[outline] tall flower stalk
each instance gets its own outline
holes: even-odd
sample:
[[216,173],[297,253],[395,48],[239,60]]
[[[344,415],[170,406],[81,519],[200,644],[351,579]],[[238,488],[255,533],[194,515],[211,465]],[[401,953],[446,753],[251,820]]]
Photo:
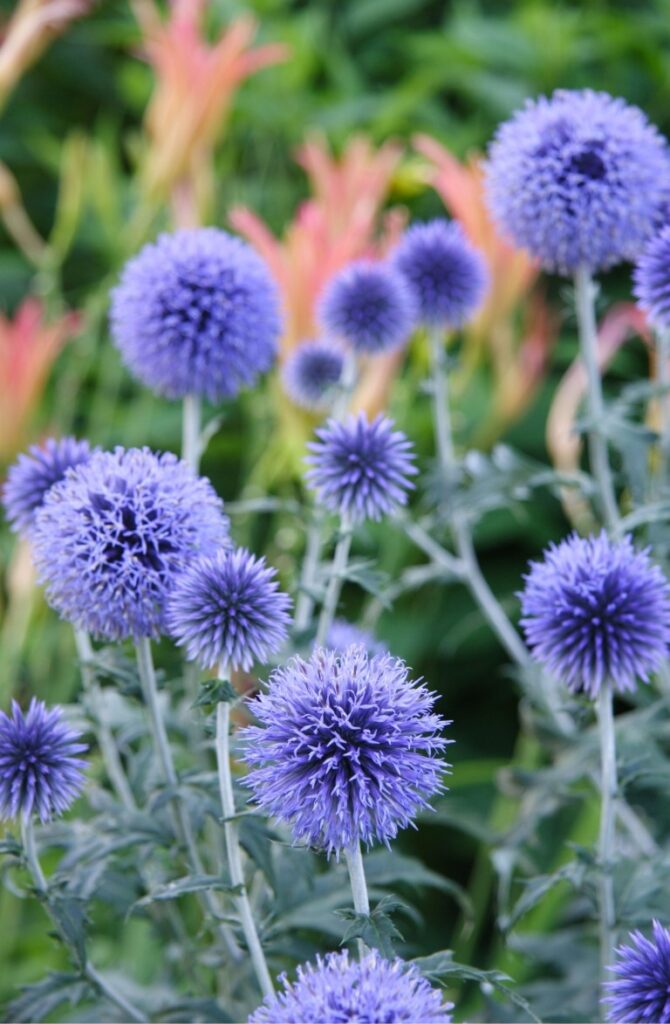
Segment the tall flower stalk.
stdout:
[[598,848],[600,864],[600,957],[602,982],[606,982],[609,976],[608,969],[613,961],[616,936],[616,913],[613,874],[613,859],[615,839],[617,784],[616,749],[611,682],[605,679],[598,696],[597,708],[601,761],[601,810]]
[[[354,908],[357,914],[366,917],[370,915],[370,906],[361,847],[359,841],[346,850],[346,860],[350,881]],[[359,957],[363,957],[366,950],[365,943],[359,937],[358,942]]]
[[196,475],[199,471],[201,452],[201,400],[199,395],[190,393],[184,396],[182,403],[182,436],[181,457]]
[[343,584],[345,577],[353,533],[353,525],[348,516],[342,515],[339,526],[339,534],[335,549],[331,570],[319,619],[315,642],[317,647],[325,644],[336,613]]

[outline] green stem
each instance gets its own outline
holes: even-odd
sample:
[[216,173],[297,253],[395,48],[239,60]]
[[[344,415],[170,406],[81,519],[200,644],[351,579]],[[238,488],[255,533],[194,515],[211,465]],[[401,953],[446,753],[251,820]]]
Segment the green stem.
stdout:
[[[229,742],[230,724],[230,706],[228,702],[221,702],[217,704],[216,723],[216,749],[220,795],[224,817],[224,832],[229,868],[232,884],[241,888],[241,894],[235,897],[235,903],[260,989],[265,997],[274,995],[274,988],[254,920],[245,883],[240,850],[231,770]],[[222,665],[218,676],[223,679],[227,677],[226,667]]]
[[[354,908],[357,914],[368,917],[370,913],[369,899],[360,842],[356,843],[346,851],[346,859],[351,886]],[[363,939],[358,939],[359,957],[364,956],[366,949]]]
[[609,462],[607,444],[601,428],[604,412],[601,375],[598,360],[598,342],[595,309],[596,286],[588,267],[580,265],[575,274],[575,299],[581,354],[586,373],[589,421],[588,441],[591,469],[596,482],[603,520],[610,531],[616,527],[619,517],[619,512]]
[[600,879],[600,944],[602,981],[607,980],[613,960],[615,941],[616,917],[613,876],[613,866],[615,835],[615,812],[617,796],[617,775],[615,734],[611,684],[606,680],[600,688],[597,707],[601,761],[601,807],[599,841]]
[[181,458],[198,474],[201,452],[200,448],[201,444],[200,432],[201,428],[201,400],[199,396],[194,394],[188,394],[183,399],[182,422],[182,447]]
[[324,646],[336,612],[347,564],[352,538],[352,525],[347,517],[342,515],[340,525],[340,534],[336,545],[331,572],[320,616],[315,642],[316,647]]
[[307,629],[312,617],[314,606],[314,600],[312,593],[315,587],[319,566],[323,534],[323,516],[315,508],[308,531],[300,579],[300,590],[297,598],[294,625],[296,632],[300,633]]

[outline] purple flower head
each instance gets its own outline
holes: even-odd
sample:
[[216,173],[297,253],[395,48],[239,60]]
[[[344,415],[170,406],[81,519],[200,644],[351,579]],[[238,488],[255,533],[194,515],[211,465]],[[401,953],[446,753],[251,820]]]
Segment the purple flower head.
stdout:
[[111,332],[127,366],[147,387],[172,399],[192,393],[216,401],[235,396],[240,390],[253,384],[259,374],[268,370],[275,361],[281,326],[278,292],[263,261],[245,242],[217,228],[202,228],[161,235],[126,264],[119,283],[112,293]]
[[408,492],[413,486],[409,477],[417,472],[413,462],[413,448],[404,433],[395,430],[391,420],[380,414],[370,423],[362,412],[355,416],[351,415],[343,422],[331,418],[315,432],[318,440],[307,445],[311,454],[306,460],[310,468],[306,478],[309,485],[317,492],[318,500],[327,508],[358,523],[366,519],[378,520],[406,503]]
[[241,549],[225,549],[191,563],[177,580],[167,604],[166,619],[169,629],[179,644],[186,647],[188,657],[208,670],[223,661],[235,668],[250,669],[254,661],[263,662],[280,648],[287,637],[291,599],[279,589],[275,572],[265,561]]
[[460,327],[473,317],[482,301],[489,281],[489,274],[483,257],[467,239],[459,224],[440,219],[414,225],[407,230],[393,255],[393,262],[408,282],[416,299],[420,318],[425,324],[453,328]]
[[35,813],[44,822],[67,811],[84,786],[84,773],[87,763],[78,756],[88,748],[79,742],[80,734],[69,728],[62,719],[62,710],[58,707],[48,709],[44,703],[33,698],[25,716],[17,703],[13,701],[11,718],[0,710],[0,817],[4,819],[26,818]]
[[325,331],[332,336],[345,339],[359,353],[373,355],[399,347],[406,342],[416,323],[416,310],[413,295],[402,275],[389,264],[361,260],[350,264],[337,274],[326,287],[319,306],[319,319]]
[[324,646],[329,650],[342,651],[353,645],[362,645],[370,656],[387,654],[388,650],[385,645],[376,639],[372,633],[342,619],[335,619],[328,632]]
[[32,446],[27,454],[21,454],[9,470],[2,497],[7,517],[13,530],[28,533],[33,525],[36,512],[42,504],[49,489],[64,477],[68,469],[88,461],[92,450],[86,440],[78,440],[72,437],[65,437],[58,440],[49,437],[42,446]]
[[608,1020],[617,1024],[668,1024],[670,1020],[670,931],[654,920],[653,925],[653,939],[646,939],[639,930],[630,933],[631,944],[618,947],[616,951],[617,959],[611,970],[616,977],[604,985],[607,994],[603,1001],[608,1007]]
[[285,391],[296,405],[316,411],[328,406],[329,401],[341,379],[344,366],[344,354],[341,349],[330,341],[317,339],[303,343],[290,355],[284,366],[282,379]]
[[208,480],[195,476],[190,468],[170,453],[154,454],[149,449],[118,449],[94,454],[87,463],[70,471],[65,479],[51,489],[37,514],[32,537],[36,564],[50,604],[68,621],[100,638],[115,641],[146,636],[158,637],[164,630],[164,606],[178,575],[195,556],[228,542],[228,523],[219,500]]
[[666,225],[661,231],[650,240],[637,263],[634,274],[634,291],[639,304],[650,320],[657,327],[666,328],[670,327],[670,225]]
[[530,101],[499,129],[490,148],[487,176],[488,199],[493,213],[505,234],[518,246],[526,249],[547,268],[569,275],[582,263],[594,272],[637,257],[656,225],[670,187],[670,164],[666,142],[639,109],[602,92],[558,90],[552,96]]
[[414,964],[405,963],[401,959],[385,960],[375,951],[368,952],[361,961],[350,959],[347,950],[316,958],[316,963],[298,966],[296,982],[291,983],[285,974],[281,976],[282,990],[267,999],[249,1018],[249,1024],[336,1024],[349,1021],[365,1024],[404,1022],[411,1024],[450,1024],[453,1004],[443,1002],[442,993],[431,986]]
[[339,652],[317,649],[307,660],[297,657],[271,674],[268,692],[255,699],[252,707],[262,726],[251,726],[241,731],[245,761],[252,767],[244,782],[252,789],[256,803],[267,813],[290,824],[295,839],[337,855],[360,841],[370,845],[376,842],[388,843],[400,829],[412,825],[417,812],[428,806],[428,798],[443,790],[442,777],[448,767],[440,756],[447,742],[440,734],[447,722],[432,710],[437,697],[422,685],[410,681],[406,664],[388,655],[370,657],[361,645]]
[[521,621],[529,645],[538,661],[566,683],[572,691],[595,697],[607,679],[621,692],[635,690],[637,678],[647,681],[649,673],[657,669],[665,657],[670,636],[670,587],[661,570],[651,562],[648,552],[635,549],[629,536],[618,542],[611,541],[603,531],[598,537],[581,538],[575,534],[546,550],[543,562],[532,562],[521,597],[523,617]]

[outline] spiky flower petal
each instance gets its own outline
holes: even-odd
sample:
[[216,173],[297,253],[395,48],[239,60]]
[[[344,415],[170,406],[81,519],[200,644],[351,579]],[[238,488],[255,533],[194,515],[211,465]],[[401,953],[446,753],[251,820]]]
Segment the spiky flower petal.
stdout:
[[655,326],[667,329],[670,325],[670,225],[667,225],[649,241],[638,262],[634,274],[635,294],[640,306]]
[[13,530],[28,533],[33,525],[36,511],[41,506],[48,491],[65,476],[68,469],[88,461],[92,449],[86,440],[78,440],[73,437],[65,437],[61,439],[48,438],[42,446],[32,446],[26,454],[21,454],[9,470],[3,490],[2,498],[7,517]]
[[406,963],[399,959],[385,960],[375,951],[368,952],[361,961],[350,959],[348,951],[344,950],[298,967],[296,982],[290,982],[285,974],[281,977],[282,989],[263,1003],[249,1018],[249,1024],[339,1024],[349,1021],[365,1024],[404,1022],[410,1024],[450,1024],[453,1004],[444,1002],[440,991],[431,987],[415,965]]
[[32,538],[38,573],[50,603],[66,620],[100,638],[112,641],[162,634],[166,600],[180,572],[196,556],[228,542],[228,522],[222,511],[223,506],[207,479],[196,477],[190,468],[170,453],[156,454],[147,449],[117,449],[113,452],[98,452],[88,462],[70,471],[65,479],[51,489],[36,517]]
[[375,354],[397,348],[406,342],[415,325],[416,311],[414,297],[403,276],[389,264],[361,260],[348,265],[335,276],[326,288],[319,306],[319,317],[324,330],[333,337],[345,339],[355,350],[363,354]]
[[670,188],[670,166],[667,143],[639,109],[602,92],[558,90],[552,96],[530,101],[508,121],[501,125],[491,146],[487,171],[488,198],[494,215],[511,242],[530,251],[547,269],[571,274],[581,263],[594,272],[637,257],[657,225]]
[[483,257],[468,240],[458,223],[439,219],[427,223],[410,226],[393,254],[393,262],[408,282],[417,302],[420,319],[426,324],[451,328],[460,327],[473,317],[482,301],[489,279],[488,272]]
[[606,1019],[617,1024],[670,1024],[670,931],[658,922],[653,921],[653,939],[648,939],[639,931],[630,932],[631,943],[616,948],[617,960],[610,969],[615,976],[613,980],[606,982],[604,987],[607,994],[602,1002],[608,1007]]
[[112,293],[111,332],[127,366],[142,382],[158,393],[175,399],[192,393],[216,401],[230,397],[254,383],[258,375],[270,368],[276,357],[281,327],[278,292],[263,261],[245,242],[217,228],[201,228],[162,235],[126,264],[119,284]]
[[659,567],[651,562],[648,551],[635,550],[630,537],[612,542],[603,531],[599,536],[584,538],[574,535],[548,549],[542,562],[532,563],[521,598],[523,615],[522,622],[528,643],[538,661],[559,677],[575,692],[583,691],[594,698],[607,679],[621,692],[634,690],[638,679],[648,680],[649,673],[657,669],[666,656],[670,633],[670,587]]
[[344,365],[344,354],[341,348],[329,340],[317,339],[300,344],[285,362],[282,379],[285,390],[294,403],[306,409],[317,411],[326,407],[337,386],[341,379]]
[[275,572],[265,561],[240,548],[220,550],[210,557],[204,557],[190,564],[178,579],[168,601],[166,618],[169,629],[179,644],[186,647],[188,657],[208,669],[222,662],[236,668],[250,669],[254,661],[263,662],[279,650],[286,638],[290,621],[290,597],[280,591]]
[[44,703],[33,698],[25,715],[14,700],[11,717],[0,710],[0,817],[8,819],[38,815],[41,821],[45,822],[67,810],[83,788],[86,763],[80,756],[88,747],[80,742],[80,734],[69,728],[62,719],[62,710],[58,707],[48,709]]
[[414,486],[409,477],[417,472],[413,462],[412,447],[404,433],[395,430],[391,420],[380,414],[370,423],[362,412],[357,416],[350,416],[343,422],[332,419],[316,431],[317,441],[309,444],[310,455],[306,460],[310,468],[306,480],[317,492],[318,500],[327,508],[356,522],[368,519],[378,520],[406,503],[409,490]]
[[443,789],[442,778],[447,766],[440,758],[447,741],[440,735],[447,722],[432,711],[437,695],[409,679],[408,667],[400,660],[387,655],[370,657],[362,646],[351,646],[341,653],[318,648],[307,660],[297,657],[271,674],[268,691],[253,701],[253,710],[262,724],[242,730],[243,757],[252,768],[243,782],[250,787],[257,803],[265,812],[290,824],[295,839],[337,854],[360,841],[370,845],[376,842],[388,843],[400,829],[411,825],[417,813],[428,805],[429,798]]

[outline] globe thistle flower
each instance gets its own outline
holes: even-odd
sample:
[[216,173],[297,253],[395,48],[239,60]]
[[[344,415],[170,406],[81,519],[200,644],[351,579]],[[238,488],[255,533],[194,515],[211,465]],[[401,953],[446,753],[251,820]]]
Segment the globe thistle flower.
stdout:
[[446,744],[440,733],[447,723],[432,710],[438,695],[411,681],[405,663],[388,655],[370,657],[361,645],[339,652],[317,649],[307,660],[297,657],[271,674],[268,692],[254,700],[252,709],[262,724],[242,730],[243,758],[252,768],[243,783],[251,788],[256,802],[265,812],[289,824],[295,839],[337,855],[358,843],[390,842],[401,828],[411,826],[417,813],[428,805],[428,799],[443,790],[442,777],[448,766],[439,758]]
[[156,454],[147,449],[118,449],[92,455],[88,462],[69,472],[65,479],[50,490],[36,516],[32,539],[39,580],[45,584],[47,599],[62,617],[97,637],[110,641],[161,635],[164,630],[164,605],[180,571],[201,552],[227,543],[228,523],[222,512],[222,503],[207,480],[196,477],[189,467],[170,453]]
[[295,404],[309,410],[317,411],[325,407],[336,386],[340,382],[344,366],[344,354],[341,349],[329,341],[317,339],[303,343],[289,356],[284,366],[282,379],[285,391]]
[[59,440],[48,438],[42,446],[32,446],[26,454],[21,454],[9,470],[3,490],[2,498],[7,517],[13,530],[28,533],[33,525],[35,515],[50,488],[64,477],[68,469],[86,462],[92,453],[87,440],[78,440],[73,437],[65,437]]
[[574,535],[548,549],[542,562],[532,562],[521,597],[523,616],[521,621],[529,645],[538,661],[564,681],[572,691],[595,697],[608,678],[619,692],[634,691],[637,678],[648,681],[649,673],[658,668],[665,657],[670,636],[670,587],[661,570],[651,562],[648,551],[635,550],[629,535],[619,542],[611,541],[603,531],[599,536],[584,538]]
[[344,339],[359,353],[373,355],[399,347],[406,342],[415,325],[416,311],[413,296],[404,278],[389,264],[360,260],[347,265],[327,285],[319,305],[319,318],[325,332]]
[[670,327],[670,224],[652,238],[642,253],[634,272],[634,292],[639,304],[649,319],[656,327],[665,328]]
[[460,327],[473,317],[482,301],[489,279],[488,271],[482,256],[467,239],[459,224],[440,219],[426,223],[414,225],[407,230],[393,255],[394,264],[408,282],[415,297],[421,321],[427,325],[454,328]]
[[67,811],[84,786],[84,773],[87,763],[79,757],[88,747],[79,742],[80,734],[69,728],[62,719],[62,710],[58,707],[48,709],[44,703],[33,698],[25,716],[16,701],[12,702],[12,716],[0,711],[0,817],[6,819],[27,818],[36,813],[43,823]]
[[216,401],[235,396],[242,388],[251,386],[259,374],[269,369],[275,360],[281,327],[278,292],[264,263],[245,242],[213,227],[162,234],[155,243],[148,244],[126,264],[119,284],[112,293],[111,332],[127,366],[141,381],[157,393],[175,399],[192,393]]
[[316,957],[316,963],[298,966],[296,982],[291,983],[285,974],[280,977],[282,989],[263,1003],[249,1018],[249,1024],[336,1024],[345,1020],[373,1024],[380,1022],[409,1022],[413,1024],[450,1024],[453,1004],[443,1002],[442,993],[432,987],[414,964],[405,963],[401,959],[385,960],[375,951],[368,952],[360,961],[350,959],[347,950]]
[[255,557],[245,549],[220,549],[212,557],[204,557],[190,564],[177,580],[167,604],[166,620],[170,631],[180,645],[185,646],[188,657],[208,670],[223,661],[234,667],[249,670],[254,661],[263,662],[280,648],[287,637],[291,599],[279,590],[274,569],[267,566],[264,559]]
[[325,507],[356,522],[368,519],[378,520],[406,503],[408,492],[413,486],[409,477],[417,472],[413,462],[413,448],[404,433],[395,430],[391,420],[380,414],[370,423],[362,412],[355,416],[351,415],[343,422],[331,418],[316,433],[317,440],[308,445],[311,454],[306,460],[310,468],[306,478],[309,485],[315,489],[319,500]]
[[654,920],[653,925],[653,939],[646,939],[639,930],[630,933],[631,944],[621,946],[616,949],[617,959],[611,970],[615,976],[615,980],[604,982],[607,995],[602,1001],[608,1006],[608,1020],[620,1024],[668,1024],[670,1020],[670,931]]
[[335,619],[332,623],[328,632],[324,646],[329,650],[342,651],[353,645],[362,645],[370,656],[387,654],[388,650],[385,645],[376,639],[372,633],[342,619]]
[[571,274],[581,264],[594,272],[637,257],[656,225],[670,185],[670,166],[666,142],[639,109],[602,92],[561,90],[528,103],[499,128],[490,149],[487,171],[488,200],[495,218],[514,244],[530,251],[547,269]]

